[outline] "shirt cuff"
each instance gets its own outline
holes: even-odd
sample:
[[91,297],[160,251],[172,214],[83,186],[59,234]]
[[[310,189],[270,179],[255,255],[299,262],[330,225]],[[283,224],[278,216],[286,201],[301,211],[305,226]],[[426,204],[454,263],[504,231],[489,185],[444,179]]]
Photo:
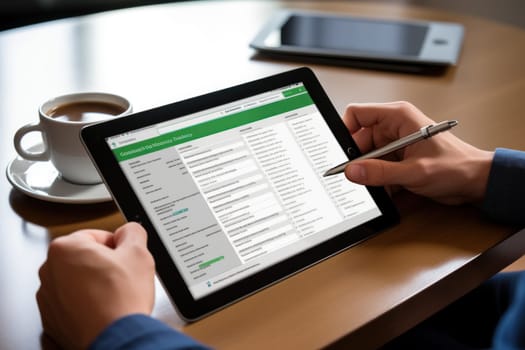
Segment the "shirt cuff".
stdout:
[[483,210],[487,215],[493,219],[510,224],[525,225],[525,215],[523,215],[525,206],[525,152],[510,149],[498,148],[495,152],[489,176],[485,198],[483,204]]
[[160,321],[143,314],[132,314],[119,319],[102,331],[89,348],[89,350],[136,349],[153,349],[158,350],[171,349],[208,349],[208,348],[189,337],[168,326]]

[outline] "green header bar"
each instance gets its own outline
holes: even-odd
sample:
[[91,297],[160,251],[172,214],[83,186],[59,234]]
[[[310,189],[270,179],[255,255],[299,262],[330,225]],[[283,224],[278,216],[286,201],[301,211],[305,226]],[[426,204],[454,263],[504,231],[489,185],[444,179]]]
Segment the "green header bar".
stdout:
[[306,92],[306,88],[303,86],[299,86],[301,87],[298,87],[286,90],[282,92],[282,93],[284,97],[288,97],[299,94],[305,92]]
[[127,160],[174,146],[247,124],[293,110],[313,104],[313,101],[308,93],[295,94],[291,97],[248,110],[236,113],[217,119],[212,120],[181,129],[118,148],[112,150],[119,162]]

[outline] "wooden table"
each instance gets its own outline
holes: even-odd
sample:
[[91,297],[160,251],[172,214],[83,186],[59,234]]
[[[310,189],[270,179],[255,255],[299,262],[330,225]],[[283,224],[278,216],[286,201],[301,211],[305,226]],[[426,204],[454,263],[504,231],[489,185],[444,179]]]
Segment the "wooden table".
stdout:
[[[465,24],[466,36],[458,66],[439,76],[423,76],[311,64],[340,113],[348,102],[409,100],[436,119],[456,118],[462,123],[454,132],[463,139],[484,149],[493,149],[498,146],[525,149],[523,112],[525,108],[525,32],[517,28],[481,19],[419,8],[394,5],[345,2],[268,2],[237,1],[170,4],[118,11],[36,25],[0,33],[0,164],[3,170],[15,155],[12,138],[16,128],[37,118],[37,106],[50,96],[81,90],[111,91],[128,97],[138,111],[300,66],[301,62],[285,62],[258,58],[247,44],[263,22],[278,8],[289,7],[333,11],[367,16],[455,21]],[[219,348],[317,348],[329,345],[362,349],[375,347],[404,331],[475,286],[522,255],[525,249],[525,233],[515,234],[516,228],[495,224],[483,219],[477,209],[469,206],[447,207],[404,192],[394,198],[402,216],[401,224],[353,248],[194,324],[186,325],[177,317],[164,292],[158,287],[154,315],[200,340]],[[48,243],[53,238],[83,227],[115,228],[124,222],[113,204],[85,205],[53,204],[30,198],[13,189],[3,176],[0,186],[3,199],[0,203],[0,349],[37,349],[48,344],[41,340],[41,326],[34,296],[39,284],[37,274],[38,268],[45,258]]]

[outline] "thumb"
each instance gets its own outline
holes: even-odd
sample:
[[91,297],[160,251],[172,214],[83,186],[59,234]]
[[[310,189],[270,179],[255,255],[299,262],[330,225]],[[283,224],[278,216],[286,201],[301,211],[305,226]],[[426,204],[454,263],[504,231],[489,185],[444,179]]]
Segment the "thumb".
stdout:
[[116,248],[120,247],[125,246],[135,245],[146,246],[147,238],[147,234],[143,227],[139,224],[134,222],[130,222],[120,227],[115,231],[114,240]]
[[406,179],[407,167],[399,162],[386,161],[377,159],[370,159],[349,164],[345,169],[345,176],[351,181],[359,184],[372,186],[399,185],[403,185],[403,179]]

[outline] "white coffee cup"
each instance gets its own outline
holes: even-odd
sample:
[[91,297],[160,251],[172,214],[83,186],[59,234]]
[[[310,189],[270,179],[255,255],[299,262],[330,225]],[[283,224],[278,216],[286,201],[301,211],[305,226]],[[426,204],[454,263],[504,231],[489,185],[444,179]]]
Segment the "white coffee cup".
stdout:
[[[22,158],[32,161],[51,161],[63,178],[67,181],[78,184],[96,184],[102,181],[84,148],[80,139],[80,130],[86,125],[125,115],[132,112],[132,107],[129,101],[123,97],[109,93],[88,92],[65,95],[53,98],[43,103],[39,108],[39,122],[28,124],[22,127],[15,133],[14,140],[15,149]],[[41,132],[44,146],[43,152],[30,152],[22,147],[22,140],[29,132]]]

